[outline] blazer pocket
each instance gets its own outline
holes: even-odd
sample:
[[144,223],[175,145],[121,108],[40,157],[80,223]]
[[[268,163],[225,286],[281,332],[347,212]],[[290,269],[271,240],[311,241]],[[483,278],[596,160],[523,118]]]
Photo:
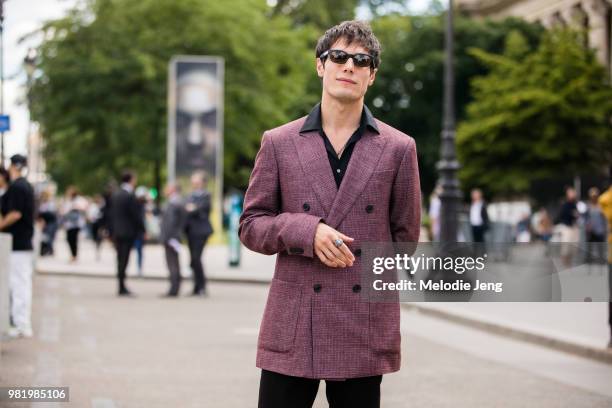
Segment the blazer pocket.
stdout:
[[399,303],[391,302],[393,303],[371,302],[370,307],[369,336],[371,349],[376,354],[393,354],[400,353],[401,347],[400,320],[400,312]]
[[293,346],[296,333],[302,295],[302,284],[273,279],[271,285],[262,321],[259,339],[259,343],[261,347],[267,350],[278,352],[289,352]]

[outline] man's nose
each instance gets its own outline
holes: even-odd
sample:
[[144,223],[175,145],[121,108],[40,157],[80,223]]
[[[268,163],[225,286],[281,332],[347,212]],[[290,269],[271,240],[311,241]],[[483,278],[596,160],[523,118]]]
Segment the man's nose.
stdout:
[[345,72],[353,72],[354,68],[354,63],[353,58],[348,58],[348,59],[344,65],[343,70]]

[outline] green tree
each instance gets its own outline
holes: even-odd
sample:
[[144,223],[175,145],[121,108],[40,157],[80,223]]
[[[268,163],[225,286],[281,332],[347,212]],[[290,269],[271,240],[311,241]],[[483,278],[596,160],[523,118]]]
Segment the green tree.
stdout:
[[458,152],[463,167],[460,172],[462,182],[466,187],[479,186],[493,193],[504,195],[526,192],[533,181],[583,173],[601,174],[612,161],[612,92],[604,68],[597,62],[593,51],[583,46],[583,35],[567,30],[557,30],[546,33],[537,51],[530,52],[525,39],[520,33],[513,31],[507,37],[503,54],[493,54],[476,48],[469,52],[491,69],[490,74],[472,79],[474,101],[467,107],[467,117],[458,130]]
[[277,0],[272,12],[276,15],[285,15],[290,17],[296,25],[303,25],[307,24],[312,25],[320,29],[325,30],[343,21],[355,18],[355,12],[360,0]]
[[75,184],[88,193],[97,191],[123,168],[130,167],[139,172],[142,183],[158,185],[165,172],[166,128],[166,91],[168,62],[174,54],[218,55],[225,59],[225,146],[224,165],[226,186],[246,187],[262,131],[293,118],[295,107],[305,99],[305,84],[313,58],[309,46],[315,35],[308,27],[294,29],[288,17],[268,17],[269,8],[263,0],[100,0],[91,0],[84,10],[70,12],[66,17],[49,22],[43,27],[44,39],[39,48],[38,75],[31,90],[33,118],[40,123],[46,146],[45,155],[50,173],[62,188],[68,184]]
[[[382,63],[373,87],[366,96],[366,102],[376,116],[382,120],[414,137],[417,143],[422,187],[426,195],[432,190],[438,177],[436,164],[439,159],[440,134],[442,125],[444,45],[444,15],[409,16],[391,14],[373,20],[373,30],[382,43]],[[526,47],[531,50],[536,48],[543,31],[543,27],[517,19],[508,19],[500,21],[476,21],[458,16],[455,29],[455,41],[456,103],[458,120],[464,119],[466,106],[473,98],[469,84],[471,78],[488,73],[488,67],[484,66],[472,55],[467,52],[468,47],[476,47],[493,52],[502,52],[506,35],[513,30],[522,33],[527,40]]]

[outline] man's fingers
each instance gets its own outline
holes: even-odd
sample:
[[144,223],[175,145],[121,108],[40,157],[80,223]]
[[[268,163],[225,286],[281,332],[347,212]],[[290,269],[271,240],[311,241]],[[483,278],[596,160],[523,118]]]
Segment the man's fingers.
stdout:
[[348,236],[339,232],[338,233],[339,235],[342,240],[345,241],[351,242],[354,241],[354,238]]
[[326,265],[331,267],[335,267],[334,266],[330,261],[320,249],[316,248],[315,251],[321,262]]
[[321,250],[329,262],[330,263],[334,266],[332,267],[336,267],[339,265],[339,261],[327,247],[322,247]]
[[351,263],[354,262],[355,258],[351,251],[350,250],[346,245],[347,244],[343,244],[339,249],[344,255]]
[[347,244],[344,244],[339,247],[335,247],[335,244],[333,247],[333,251],[335,256],[348,266],[352,266],[352,264],[354,260],[354,258],[350,251],[346,245]]
[[342,252],[332,244],[329,248],[333,255],[336,259],[336,263],[337,261],[341,267],[346,267],[349,262],[348,260]]

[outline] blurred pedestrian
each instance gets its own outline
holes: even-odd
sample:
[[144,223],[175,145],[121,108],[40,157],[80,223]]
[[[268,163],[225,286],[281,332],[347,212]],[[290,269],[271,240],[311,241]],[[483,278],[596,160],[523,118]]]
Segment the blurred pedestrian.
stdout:
[[553,230],[553,224],[550,216],[546,208],[541,208],[536,215],[536,220],[535,229],[537,238],[547,243],[551,239]]
[[522,213],[522,215],[516,226],[516,234],[515,238],[516,242],[521,243],[529,243],[531,240],[531,224],[530,220],[531,216],[528,212]]
[[101,252],[101,246],[104,236],[104,209],[105,203],[103,197],[97,193],[87,207],[87,221],[90,234],[95,246],[96,260],[100,260]]
[[561,260],[566,267],[569,267],[572,263],[573,256],[576,251],[576,244],[579,238],[579,229],[577,223],[579,216],[577,208],[577,199],[576,190],[572,187],[566,187],[565,194],[565,200],[562,204],[559,213],[555,220],[555,227],[561,243]]
[[601,208],[601,209],[607,220],[608,229],[607,233],[608,243],[608,273],[609,295],[609,316],[610,340],[608,344],[608,348],[612,348],[612,168],[611,171],[608,189],[599,197],[598,202]]
[[1,213],[4,203],[7,197],[6,193],[9,187],[10,183],[10,177],[9,173],[4,167],[0,167],[0,213]]
[[48,256],[54,254],[54,242],[58,227],[58,216],[56,203],[52,193],[50,190],[45,190],[41,192],[40,203],[38,211],[38,219],[42,225],[41,231],[40,250],[40,256]]
[[442,192],[442,186],[438,183],[435,188],[430,197],[429,216],[431,228],[431,240],[437,243],[440,239],[440,218],[441,204],[440,195]]
[[587,210],[585,214],[585,224],[587,247],[587,257],[586,262],[590,263],[594,260],[598,263],[604,262],[605,256],[605,245],[608,227],[606,218],[598,202],[600,194],[598,187],[591,187],[588,192],[589,200]]
[[185,223],[186,215],[178,184],[168,184],[165,188],[164,194],[167,200],[163,211],[161,225],[161,241],[164,245],[166,261],[169,272],[170,286],[169,291],[163,296],[168,297],[174,297],[178,296],[181,282],[180,263],[179,257],[181,246],[180,242],[181,236]]
[[6,192],[3,196],[3,202],[0,220],[0,231],[10,233],[12,237],[12,250],[9,265],[9,282],[12,326],[9,331],[9,337],[32,337],[31,313],[33,258],[33,246],[32,241],[34,229],[34,191],[23,175],[27,162],[27,157],[20,155],[15,155],[10,158],[9,174],[11,182]]
[[469,217],[472,233],[473,242],[484,243],[484,235],[489,225],[489,220],[487,206],[483,198],[481,189],[476,188],[471,191],[471,201]]
[[117,188],[115,180],[108,182],[102,194],[104,205],[102,208],[102,224],[103,236],[107,237],[112,239],[112,220],[111,222],[112,214],[111,207],[112,197]]
[[194,285],[192,295],[197,296],[207,296],[207,281],[202,260],[202,254],[206,243],[213,231],[209,218],[211,203],[211,193],[205,188],[207,180],[205,173],[201,172],[196,172],[191,177],[191,185],[192,191],[187,198],[185,207],[187,214],[185,229],[190,255],[190,265],[193,273],[194,281]]
[[148,189],[143,186],[139,186],[135,191],[135,195],[139,206],[139,210],[143,219],[145,226],[145,230],[140,233],[136,239],[134,244],[134,248],[136,252],[137,262],[137,272],[139,276],[143,276],[143,250],[146,232],[146,209],[148,197]]
[[137,181],[136,174],[126,170],[121,177],[121,186],[113,195],[111,201],[111,216],[113,240],[117,254],[117,262],[118,296],[133,296],[133,293],[125,286],[126,274],[126,270],[129,260],[130,253],[136,239],[145,231],[144,222],[138,201],[135,196],[134,191]]
[[71,257],[70,261],[75,263],[78,258],[78,248],[79,232],[85,225],[85,219],[83,211],[82,201],[79,196],[77,189],[73,186],[69,186],[66,191],[65,198],[62,208],[62,225],[66,232],[66,238],[70,249]]

